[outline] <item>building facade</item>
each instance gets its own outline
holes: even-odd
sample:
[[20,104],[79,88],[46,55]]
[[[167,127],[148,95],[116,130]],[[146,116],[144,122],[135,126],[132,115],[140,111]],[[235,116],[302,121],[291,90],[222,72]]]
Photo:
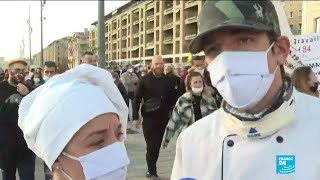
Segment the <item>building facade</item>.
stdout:
[[[189,54],[188,46],[192,39],[194,39],[197,34],[197,15],[206,1],[188,0],[186,1],[131,1],[109,14],[105,18],[105,31],[106,59],[111,61],[115,60],[119,62],[124,61],[131,61],[133,64],[141,62],[149,63],[154,55],[162,55],[166,63],[185,63]],[[90,32],[90,45],[97,45],[96,37],[98,37],[94,27]],[[97,25],[97,21],[91,25]]]
[[303,1],[291,1],[286,0],[285,2],[284,0],[284,8],[291,30],[292,34],[296,35],[300,35],[301,34],[302,26],[302,14],[303,10],[302,7]]
[[97,43],[97,29],[98,28],[94,27],[90,29],[89,34],[89,47],[94,50],[96,50],[98,46]]
[[[69,67],[68,66],[68,44],[70,38],[72,38],[68,36],[54,41],[45,48],[43,50],[43,54],[44,62],[47,61],[53,61],[57,64],[58,68],[59,71],[62,72],[66,71]],[[41,51],[33,56],[34,59],[33,60],[34,65],[40,67],[42,66],[41,61]]]
[[80,64],[80,60],[82,55],[85,51],[89,51],[91,50],[89,46],[89,33],[88,29],[85,29],[84,32],[75,32],[71,38],[70,37],[68,44],[67,43],[68,52],[67,50],[68,58],[68,64],[70,68],[73,68],[79,64]]
[[302,24],[302,32],[303,34],[316,33],[320,33],[320,1],[303,1],[303,5]]
[[[188,47],[191,40],[195,38],[198,32],[197,21],[198,14],[206,0],[178,0],[176,1],[132,1],[117,9],[105,16],[105,32],[106,60],[119,62],[130,61],[134,64],[140,62],[149,63],[153,55],[162,55],[166,63],[185,63],[189,54]],[[301,34],[302,24],[302,13],[303,15],[302,1],[284,1],[284,9],[293,34]],[[89,37],[89,46],[97,49],[97,22],[92,23],[95,27],[90,30]]]

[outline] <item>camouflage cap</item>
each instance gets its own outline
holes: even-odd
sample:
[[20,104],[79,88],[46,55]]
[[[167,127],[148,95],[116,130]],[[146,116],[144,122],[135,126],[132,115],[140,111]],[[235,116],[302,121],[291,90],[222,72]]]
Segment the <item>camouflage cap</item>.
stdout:
[[198,53],[203,50],[203,40],[209,33],[217,31],[224,28],[251,29],[262,31],[269,31],[274,33],[277,35],[281,35],[277,13],[273,4],[270,0],[253,0],[249,1],[231,0],[208,0],[204,5],[198,17],[198,25],[199,33],[195,39],[191,43],[189,47],[190,52],[194,54]]

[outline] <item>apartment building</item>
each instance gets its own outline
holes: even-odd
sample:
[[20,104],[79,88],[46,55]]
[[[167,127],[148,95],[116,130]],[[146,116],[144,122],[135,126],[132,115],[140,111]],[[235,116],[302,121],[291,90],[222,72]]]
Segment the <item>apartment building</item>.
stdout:
[[88,29],[84,29],[84,32],[75,32],[71,38],[70,38],[68,43],[67,46],[68,52],[67,50],[68,58],[68,64],[71,69],[79,64],[80,64],[80,60],[82,55],[85,51],[87,51],[91,50],[89,46],[89,33]]
[[302,34],[316,33],[320,33],[320,1],[303,1],[303,5],[302,24]]
[[97,44],[97,29],[98,28],[94,27],[90,29],[89,32],[89,46],[91,49],[96,50],[98,45]]
[[[68,36],[54,41],[48,45],[48,46],[43,49],[43,55],[44,61],[53,61],[57,64],[58,68],[59,71],[62,72],[66,71],[68,68],[68,43],[71,37]],[[40,67],[42,66],[41,61],[41,51],[33,56],[34,59],[33,60],[34,65]]]
[[285,13],[287,17],[291,30],[294,35],[298,35],[301,34],[302,24],[302,7],[303,1],[289,0],[283,1],[284,3],[284,7]]
[[[105,16],[105,30],[106,60],[121,62],[126,61],[132,61],[133,64],[140,62],[149,63],[153,55],[162,55],[166,63],[183,63],[187,61],[188,53],[188,46],[191,41],[197,34],[197,18],[200,11],[206,0],[190,0],[162,1],[156,0],[154,1],[131,1]],[[293,34],[301,34],[302,24],[302,1],[284,1],[284,9],[288,18],[289,24],[292,30]],[[97,49],[97,22],[92,23],[95,27],[90,30],[89,37],[89,46]]]
[[[162,55],[166,63],[182,63],[187,61],[188,53],[188,46],[191,41],[197,34],[197,16],[205,1],[193,0],[189,0],[185,1],[131,1],[118,9],[105,16],[105,25],[106,59],[109,60],[115,60],[119,62],[124,61],[132,61],[132,63],[144,62],[148,63],[154,55]],[[94,46],[97,47],[96,34],[96,28],[92,28],[89,37],[90,46]],[[98,25],[95,21],[92,25]]]

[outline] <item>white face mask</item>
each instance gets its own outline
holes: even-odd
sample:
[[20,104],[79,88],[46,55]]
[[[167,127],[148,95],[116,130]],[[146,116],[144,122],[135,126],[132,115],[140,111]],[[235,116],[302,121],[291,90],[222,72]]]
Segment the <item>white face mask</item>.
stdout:
[[[125,180],[126,178],[127,168],[129,161],[125,147],[124,142],[117,142],[98,150],[84,156],[78,158],[63,152],[63,156],[64,155],[69,158],[80,162],[83,169],[86,180]],[[73,180],[66,172],[62,171],[68,179]]]
[[44,76],[43,79],[45,81],[47,81],[51,78],[48,76]]
[[34,81],[37,85],[40,81],[40,79],[38,78],[34,78]]
[[274,43],[272,43],[270,47],[266,51],[260,52],[223,52],[217,57],[216,57],[208,67],[210,74],[211,81],[213,86],[216,87],[228,104],[235,108],[240,109],[249,109],[255,106],[267,93],[270,88],[276,73],[277,69],[271,75],[269,72],[267,54],[272,47]]
[[192,92],[197,95],[201,94],[203,90],[203,87],[199,88],[192,87]]

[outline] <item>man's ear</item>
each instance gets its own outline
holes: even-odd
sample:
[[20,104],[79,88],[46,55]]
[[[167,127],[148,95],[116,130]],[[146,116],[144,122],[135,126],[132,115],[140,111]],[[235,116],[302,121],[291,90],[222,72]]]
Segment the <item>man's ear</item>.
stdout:
[[290,51],[290,41],[288,37],[284,36],[280,36],[275,43],[274,48],[273,48],[276,58],[277,56],[278,62],[278,63],[282,65],[285,64],[285,63]]

